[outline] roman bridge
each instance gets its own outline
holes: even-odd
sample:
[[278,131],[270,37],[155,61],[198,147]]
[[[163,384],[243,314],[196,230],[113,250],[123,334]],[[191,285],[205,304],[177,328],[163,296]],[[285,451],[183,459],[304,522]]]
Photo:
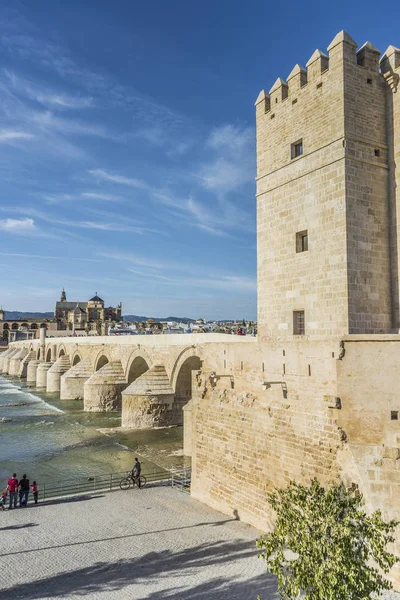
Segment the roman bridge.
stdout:
[[59,392],[61,400],[82,399],[85,411],[101,411],[122,410],[122,427],[145,428],[183,423],[183,409],[190,401],[192,394],[192,380],[203,368],[213,373],[225,368],[230,348],[254,346],[257,339],[223,334],[196,334],[145,336],[46,338],[42,328],[40,339],[12,343],[7,351],[0,356],[0,372],[16,377],[26,378],[28,383],[48,392]]

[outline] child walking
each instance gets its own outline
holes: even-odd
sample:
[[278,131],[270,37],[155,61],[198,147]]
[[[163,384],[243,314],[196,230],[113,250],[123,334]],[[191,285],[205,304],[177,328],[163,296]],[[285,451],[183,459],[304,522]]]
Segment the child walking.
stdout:
[[0,502],[1,509],[4,511],[5,509],[6,500],[7,500],[8,487],[5,487],[1,495]]
[[33,481],[33,484],[30,485],[30,487],[33,493],[34,503],[37,504],[38,502],[38,486],[36,482],[37,481]]

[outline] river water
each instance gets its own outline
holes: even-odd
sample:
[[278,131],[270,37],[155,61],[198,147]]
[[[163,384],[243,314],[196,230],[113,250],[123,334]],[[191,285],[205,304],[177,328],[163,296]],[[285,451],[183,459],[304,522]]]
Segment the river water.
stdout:
[[121,413],[83,413],[83,401],[60,401],[58,393],[47,393],[30,386],[18,379],[0,375],[0,488],[14,471],[19,479],[25,472],[30,479],[40,482],[64,480],[130,470],[136,455],[140,457],[143,474],[154,470],[178,468],[190,465],[189,460],[182,456],[183,428],[177,427],[149,430],[123,431],[119,429]]

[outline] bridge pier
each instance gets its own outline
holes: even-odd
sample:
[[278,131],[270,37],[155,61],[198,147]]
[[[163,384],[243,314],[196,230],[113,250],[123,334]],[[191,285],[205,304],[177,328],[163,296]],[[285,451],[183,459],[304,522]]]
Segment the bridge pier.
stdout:
[[22,348],[21,350],[10,359],[9,366],[9,375],[12,376],[17,377],[19,373],[19,371],[20,365],[23,359],[27,356],[29,352],[27,348]]
[[36,374],[36,387],[45,388],[47,387],[47,374],[53,363],[49,362],[40,362],[37,369]]
[[0,356],[0,373],[3,373],[3,365],[5,364],[5,360],[10,356],[13,351],[13,348],[8,348],[6,351],[1,353]]
[[37,376],[37,372],[38,368],[41,363],[41,361],[37,359],[33,358],[28,364],[27,367],[27,372],[26,376],[27,380],[27,383],[36,383]]
[[27,371],[28,365],[31,361],[35,359],[35,355],[34,351],[30,351],[22,360],[20,363],[18,374],[18,377],[22,378],[26,378],[27,376]]
[[62,375],[60,379],[60,400],[75,399],[83,399],[84,395],[84,384],[93,374],[93,368],[91,364],[90,359],[86,358],[79,362]]
[[56,392],[60,391],[60,380],[62,375],[68,371],[71,367],[70,361],[68,356],[63,355],[55,361],[50,368],[47,373],[47,377],[46,392]]
[[119,410],[121,409],[121,392],[127,385],[121,362],[117,361],[109,362],[91,376],[84,384],[84,410],[97,412]]
[[19,353],[20,349],[12,349],[11,353],[6,357],[4,357],[3,362],[2,372],[5,374],[9,374],[10,360]]
[[122,427],[137,429],[141,429],[165,426],[175,424],[172,408],[174,401],[174,391],[171,386],[167,373],[163,365],[155,365],[143,374],[125,389],[122,393]]

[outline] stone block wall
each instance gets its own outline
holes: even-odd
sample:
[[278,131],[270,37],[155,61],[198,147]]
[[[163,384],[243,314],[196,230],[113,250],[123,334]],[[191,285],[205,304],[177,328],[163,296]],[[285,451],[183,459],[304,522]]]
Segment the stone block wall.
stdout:
[[339,480],[339,468],[336,461],[337,452],[343,443],[341,430],[331,417],[303,412],[300,406],[296,407],[288,403],[280,406],[270,406],[261,395],[224,389],[209,390],[202,398],[202,391],[193,401],[193,436],[196,442],[192,457],[193,465],[192,496],[228,514],[236,514],[243,520],[265,531],[272,526],[273,518],[265,495],[275,487],[285,487],[291,479],[306,483],[316,476],[325,485]]
[[[347,33],[341,31],[328,47],[329,57],[316,50],[309,61],[307,71],[295,66],[287,81],[277,80],[269,94],[261,93],[256,103],[257,149],[258,321],[261,341],[277,335],[293,336],[293,311],[305,311],[305,334],[322,336],[392,332],[397,323],[392,296],[392,279],[398,297],[398,203],[393,201],[390,214],[388,200],[397,188],[390,180],[397,173],[398,141],[394,134],[398,125],[397,102],[379,69],[379,52],[369,43],[356,52],[357,45]],[[300,253],[296,241],[296,233],[307,232],[309,249]],[[293,145],[302,142],[302,155],[294,156]]]

